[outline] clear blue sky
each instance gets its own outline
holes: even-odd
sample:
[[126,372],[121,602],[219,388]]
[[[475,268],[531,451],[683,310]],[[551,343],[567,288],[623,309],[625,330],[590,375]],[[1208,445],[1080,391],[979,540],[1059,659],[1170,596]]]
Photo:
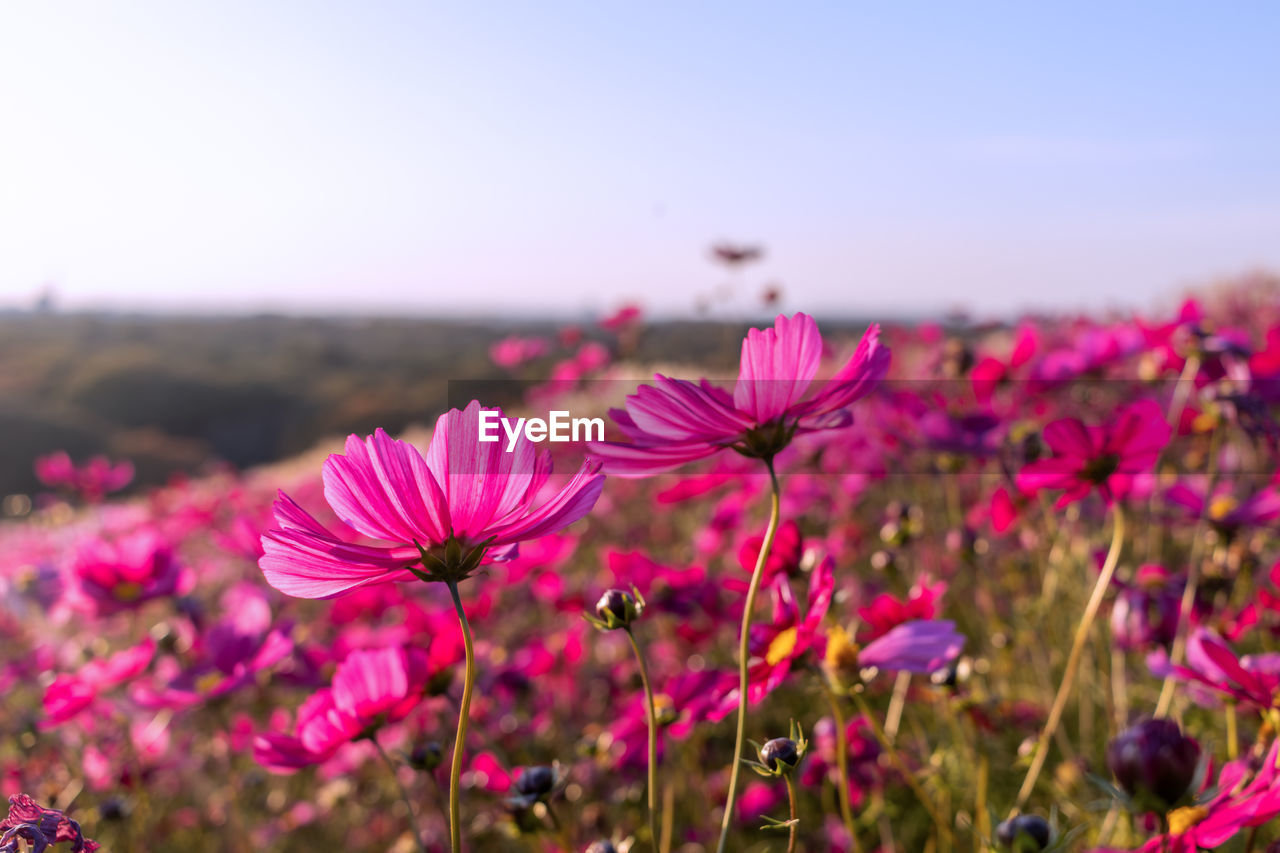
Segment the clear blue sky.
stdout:
[[712,240],[762,241],[769,256],[740,277],[737,307],[750,305],[764,281],[780,281],[789,308],[849,313],[938,311],[964,305],[986,314],[1029,306],[1150,305],[1189,284],[1263,265],[1280,270],[1280,6],[1269,3],[970,3],[456,2],[8,2],[0,12],[0,305],[26,302],[44,282],[54,282],[66,306],[439,312],[603,310],[634,297],[658,311],[690,311],[695,297],[730,279],[706,258]]

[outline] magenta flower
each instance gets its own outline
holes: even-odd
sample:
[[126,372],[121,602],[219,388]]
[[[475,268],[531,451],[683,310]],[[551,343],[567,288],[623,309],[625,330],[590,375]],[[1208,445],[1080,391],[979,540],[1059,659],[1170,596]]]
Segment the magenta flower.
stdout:
[[48,720],[41,726],[49,727],[71,720],[94,704],[103,692],[132,680],[145,671],[152,661],[156,650],[155,642],[149,638],[139,644],[102,659],[91,661],[81,666],[75,673],[58,675],[46,688],[43,705]]
[[1153,401],[1141,401],[1121,410],[1112,422],[1104,426],[1087,426],[1074,417],[1053,421],[1044,429],[1043,438],[1054,453],[1051,458],[1030,463],[1019,472],[1017,482],[1020,489],[1031,495],[1045,488],[1066,490],[1056,504],[1059,509],[1085,497],[1096,487],[1108,505],[1125,497],[1133,488],[1135,479],[1152,469],[1170,436],[1170,429],[1159,407]]
[[77,493],[86,500],[93,501],[101,499],[105,494],[123,489],[132,481],[135,473],[133,464],[128,461],[113,463],[104,456],[95,456],[77,468],[66,451],[58,451],[48,455],[40,457],[35,461],[34,468],[37,478],[45,485],[52,488],[64,488]]
[[965,637],[957,632],[953,622],[946,620],[917,620],[902,623],[862,648],[857,659],[860,666],[892,671],[906,671],[921,674],[934,673],[959,655],[965,643]]
[[280,662],[293,651],[293,643],[289,636],[289,626],[273,627],[270,606],[260,588],[238,583],[223,595],[225,615],[197,638],[191,662],[181,669],[171,666],[163,674],[166,684],[158,690],[141,684],[132,689],[131,696],[141,707],[180,709],[189,708],[225,695],[253,683],[258,674]]
[[418,704],[429,682],[428,658],[424,650],[390,647],[352,652],[335,670],[331,686],[311,695],[298,710],[294,735],[272,733],[259,736],[254,743],[254,756],[259,763],[275,772],[286,773],[328,760],[343,746],[360,738],[371,737],[383,725],[404,719]]
[[[1209,688],[1249,707],[1269,709],[1280,695],[1280,653],[1268,653],[1238,658],[1228,645],[1211,631],[1205,628],[1197,628],[1187,641],[1185,665],[1173,665],[1163,650],[1159,650],[1148,657],[1148,665],[1155,676],[1164,677],[1171,674],[1180,681]],[[1203,691],[1194,691],[1192,696],[1202,703],[1209,698]]]
[[[773,588],[774,607],[772,622],[752,629],[748,698],[754,705],[783,683],[795,662],[821,641],[820,629],[834,594],[833,561],[828,556],[814,570],[810,578],[806,613],[802,616],[786,577],[779,577]],[[737,687],[729,695],[732,699],[731,707],[737,707]]]
[[1165,494],[1166,501],[1183,507],[1191,519],[1203,518],[1224,534],[1233,535],[1242,527],[1262,525],[1280,518],[1280,493],[1273,484],[1263,488],[1243,500],[1237,499],[1230,484],[1221,484],[1207,495],[1207,478],[1198,476],[1187,478],[1171,487]]
[[845,408],[871,391],[886,373],[891,353],[879,343],[879,325],[873,325],[865,333],[854,356],[813,396],[803,399],[818,370],[824,346],[814,319],[800,312],[792,317],[778,316],[772,329],[751,329],[743,343],[738,381],[732,395],[704,380],[698,382],[655,375],[655,385],[642,385],[626,399],[625,410],[610,411],[629,443],[593,442],[590,449],[604,461],[607,472],[625,477],[641,477],[664,472],[729,448],[748,456],[771,460],[797,434],[847,425],[851,419]]
[[913,586],[904,602],[887,593],[882,593],[872,600],[871,604],[858,609],[858,615],[864,627],[859,632],[859,640],[865,643],[883,636],[899,625],[914,620],[932,620],[941,609],[940,601],[947,589],[947,584],[942,581],[930,584],[926,578]]
[[510,336],[495,342],[489,349],[490,358],[496,366],[508,369],[514,368],[539,357],[547,353],[550,348],[549,342],[541,338]]
[[482,564],[512,558],[520,541],[548,535],[582,518],[596,502],[604,482],[597,463],[585,463],[566,485],[541,505],[534,506],[552,470],[549,452],[536,453],[532,443],[523,438],[507,453],[504,442],[479,442],[481,405],[473,401],[464,411],[453,409],[438,419],[425,459],[416,448],[379,430],[365,440],[349,436],[345,455],[332,454],[324,464],[325,498],[339,519],[360,535],[396,544],[388,546],[352,544],[350,531],[331,532],[282,492],[273,507],[277,527],[263,535],[264,554],[259,564],[269,584],[288,594],[305,598],[328,598],[371,583],[407,580],[462,580]]
[[153,530],[141,530],[113,541],[95,538],[83,542],[77,547],[70,569],[80,603],[87,609],[103,614],[115,613],[136,607],[149,600],[174,594],[178,588],[181,572],[169,545]]

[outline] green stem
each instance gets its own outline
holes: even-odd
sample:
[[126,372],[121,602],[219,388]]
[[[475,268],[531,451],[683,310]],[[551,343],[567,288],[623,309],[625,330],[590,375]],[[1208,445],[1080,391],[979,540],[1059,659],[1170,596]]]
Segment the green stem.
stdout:
[[462,853],[459,787],[462,763],[469,720],[469,712],[475,677],[474,649],[470,626],[460,599],[456,581],[448,581],[447,583],[460,623],[464,639],[465,659],[464,690],[461,703],[452,759],[449,794],[449,814],[451,846],[452,853]]
[[787,853],[795,853],[798,830],[797,799],[795,785],[790,773],[785,773],[784,778],[788,794],[790,813],[789,842],[788,841]]
[[657,818],[657,725],[655,700],[645,660],[632,629],[628,625],[626,632],[638,664],[646,700],[648,723],[648,770],[647,795],[651,841],[654,850],[659,851],[659,838]]
[[848,769],[848,742],[845,718],[834,690],[824,676],[821,681],[832,713],[836,736],[837,767],[840,790],[837,797],[842,820],[846,830],[852,840],[852,846],[855,853],[861,853],[850,803],[850,783]]
[[409,823],[415,839],[417,849],[422,853],[426,853],[426,848],[413,806],[407,790],[398,776],[398,768],[389,755],[378,741],[375,735],[371,735],[368,739],[372,742],[386,765],[408,812]]
[[1077,628],[1061,682],[1044,728],[1040,736],[1032,762],[1016,800],[1011,816],[1019,811],[1028,799],[1046,760],[1049,744],[1059,724],[1077,674],[1085,644],[1098,610],[1109,586],[1119,558],[1124,538],[1124,515],[1121,505],[1117,503],[1114,508],[1113,519],[1113,537],[1104,564]]
[[570,851],[574,849],[571,838],[568,833],[567,826],[561,822],[553,807],[549,799],[545,804],[545,807],[553,829],[564,851]]
[[745,735],[749,680],[749,632],[752,613],[766,564],[780,520],[780,486],[771,458],[765,461],[771,481],[771,510],[768,525],[750,582],[741,622],[739,653],[739,664],[740,686],[738,698],[737,727],[730,774],[730,780],[719,840],[716,853],[725,853],[728,836],[735,812],[737,793]]
[[1237,760],[1239,751],[1239,742],[1236,709],[1234,702],[1227,702],[1225,711],[1226,717],[1228,760]]

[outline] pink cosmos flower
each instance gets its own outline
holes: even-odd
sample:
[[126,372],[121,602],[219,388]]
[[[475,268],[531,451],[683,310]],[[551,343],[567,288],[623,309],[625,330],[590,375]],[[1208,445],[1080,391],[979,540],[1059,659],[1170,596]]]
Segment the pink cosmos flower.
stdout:
[[103,659],[92,661],[80,667],[75,673],[58,675],[46,689],[43,705],[48,720],[42,726],[49,727],[71,720],[95,703],[103,692],[132,680],[145,671],[151,663],[156,649],[155,642],[149,638],[136,646],[122,651]]
[[[728,691],[737,689],[737,674],[729,671],[708,669],[695,672],[686,672],[673,676],[661,685],[655,685],[655,701],[662,735],[659,739],[659,757],[663,754],[667,736],[679,741],[688,738],[700,724],[718,722],[733,712],[733,706],[721,700]],[[643,694],[635,692],[621,709],[608,729],[608,738],[620,764],[641,766],[646,757],[647,707]]]
[[[1112,608],[1110,624],[1112,640],[1119,648],[1127,650],[1170,645],[1175,639],[1179,618],[1182,595],[1186,580],[1184,576],[1175,576],[1162,566],[1150,564],[1138,567],[1131,583],[1117,579],[1112,582],[1118,589]],[[1197,609],[1204,609],[1197,601]]]
[[550,348],[549,342],[541,338],[535,338],[513,336],[502,339],[494,343],[489,350],[490,358],[497,366],[508,369],[513,368],[546,354]]
[[892,671],[906,671],[921,674],[934,673],[959,655],[965,642],[965,637],[957,632],[953,622],[946,620],[914,620],[899,625],[861,649],[857,658],[860,666]]
[[251,684],[258,674],[283,660],[293,649],[288,625],[273,628],[271,609],[261,588],[239,583],[222,596],[225,615],[197,638],[192,661],[180,670],[171,665],[164,674],[165,686],[157,690],[145,685],[138,685],[130,694],[141,707],[183,709],[214,699]]
[[[826,557],[814,570],[810,579],[806,614],[802,616],[786,577],[779,577],[773,588],[773,617],[770,624],[752,627],[750,647],[748,698],[753,706],[785,681],[794,662],[822,641],[820,629],[830,605],[835,590],[832,558]],[[737,707],[737,686],[725,696],[730,710]]]
[[887,593],[880,594],[868,605],[858,609],[858,615],[864,626],[858,633],[859,640],[865,643],[883,636],[896,627],[908,621],[933,619],[940,610],[940,601],[947,589],[947,584],[942,581],[931,583],[925,578],[912,587],[905,602]]
[[[789,519],[780,524],[764,567],[761,582],[762,586],[767,587],[773,583],[775,578],[790,576],[799,570],[804,551],[804,540],[798,524],[793,520]],[[739,552],[739,564],[748,576],[752,573],[764,541],[763,535],[755,535],[745,541]],[[746,590],[748,584],[731,579],[725,583],[727,588]]]
[[985,404],[990,401],[997,386],[1006,379],[1016,370],[1031,360],[1039,346],[1039,331],[1033,323],[1025,323],[1017,329],[1011,353],[1006,361],[990,355],[980,358],[971,371],[970,375],[974,394],[979,402]]
[[80,603],[87,609],[105,614],[119,612],[136,607],[149,600],[174,594],[178,588],[181,572],[170,547],[161,536],[151,530],[140,530],[115,540],[93,538],[82,542],[77,548],[70,568]]
[[331,686],[311,695],[298,710],[294,735],[271,733],[260,736],[254,742],[254,759],[274,772],[286,773],[328,760],[344,745],[363,737],[372,737],[379,726],[404,719],[418,704],[429,682],[427,655],[423,650],[392,647],[352,652],[335,670]]
[[1151,470],[1170,436],[1170,429],[1158,405],[1151,401],[1141,401],[1121,410],[1109,425],[1088,427],[1075,417],[1053,421],[1044,429],[1043,438],[1054,453],[1051,458],[1030,463],[1019,472],[1016,482],[1022,491],[1032,495],[1042,489],[1065,489],[1057,504],[1059,509],[1085,497],[1096,487],[1108,505],[1129,495],[1137,477]]
[[[1187,641],[1185,665],[1173,665],[1163,650],[1158,650],[1148,658],[1148,666],[1155,675],[1162,677],[1171,674],[1181,681],[1210,688],[1248,707],[1269,708],[1280,694],[1280,653],[1268,653],[1238,658],[1228,645],[1207,628],[1197,628]],[[1210,700],[1210,694],[1194,690],[1192,696],[1203,704]]]
[[582,518],[594,506],[604,484],[598,463],[585,462],[573,478],[547,501],[534,506],[551,472],[550,452],[538,453],[523,435],[512,452],[506,452],[504,441],[479,442],[481,405],[474,401],[464,410],[453,409],[438,419],[425,459],[414,447],[379,430],[363,441],[353,435],[347,439],[345,455],[332,454],[324,464],[325,498],[339,519],[361,536],[393,543],[389,546],[352,544],[350,531],[331,532],[282,492],[273,507],[277,527],[263,535],[264,554],[259,564],[269,584],[287,594],[305,598],[328,598],[371,583],[408,580],[462,580],[482,564],[515,557],[518,542],[551,534]]
[[642,317],[642,309],[634,303],[627,303],[619,308],[610,315],[600,320],[600,326],[605,329],[616,332],[638,323]]
[[1191,519],[1204,518],[1222,533],[1233,534],[1241,527],[1260,525],[1280,518],[1280,493],[1273,484],[1263,488],[1243,500],[1237,499],[1231,483],[1224,483],[1215,488],[1211,494],[1207,494],[1207,477],[1194,475],[1172,486],[1165,494],[1166,501],[1183,507]]
[[65,451],[59,451],[37,459],[34,468],[37,478],[45,485],[52,488],[64,488],[76,492],[86,500],[97,501],[107,494],[124,488],[132,481],[135,473],[133,464],[128,461],[113,463],[104,456],[94,456],[78,469]]
[[593,442],[590,446],[609,472],[624,477],[643,477],[667,471],[730,448],[748,456],[771,459],[798,434],[847,425],[852,418],[844,409],[871,391],[886,373],[891,353],[879,343],[880,326],[874,324],[865,333],[854,356],[813,396],[803,399],[818,370],[824,346],[815,320],[801,312],[791,317],[779,316],[771,330],[751,329],[743,343],[739,376],[733,395],[705,380],[698,382],[655,375],[655,385],[643,385],[626,400],[625,410],[610,411],[629,443]]

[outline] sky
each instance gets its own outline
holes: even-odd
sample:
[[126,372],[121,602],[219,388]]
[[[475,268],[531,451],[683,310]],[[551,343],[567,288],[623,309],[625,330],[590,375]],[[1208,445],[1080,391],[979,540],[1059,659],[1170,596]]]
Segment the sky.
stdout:
[[[1269,3],[1097,3],[403,2],[17,2],[0,5],[0,307],[24,305],[50,285],[64,307],[170,311],[555,315],[607,310],[634,299],[655,313],[751,312],[766,285],[779,285],[786,308],[859,316],[1117,307],[1162,305],[1184,288],[1259,268],[1280,269],[1279,6]],[[708,257],[717,240],[764,245],[764,260],[731,274]]]

